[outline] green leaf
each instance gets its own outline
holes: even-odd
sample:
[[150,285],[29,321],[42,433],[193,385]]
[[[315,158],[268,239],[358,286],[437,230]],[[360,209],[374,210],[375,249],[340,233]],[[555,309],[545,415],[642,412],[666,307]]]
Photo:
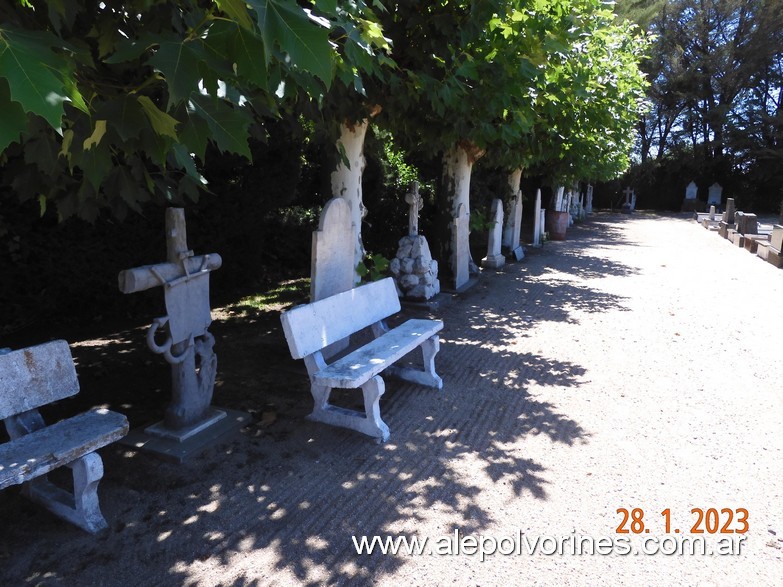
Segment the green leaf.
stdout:
[[195,113],[195,104],[189,103],[186,108],[184,105],[180,110],[176,112],[178,119],[184,121],[179,135],[181,143],[187,147],[189,153],[193,153],[203,161],[205,157],[206,148],[211,134],[209,126],[205,120]]
[[249,128],[252,121],[249,114],[243,109],[233,107],[223,100],[210,98],[205,96],[193,96],[191,102],[194,112],[206,121],[212,134],[211,138],[221,151],[227,151],[239,154],[252,160],[252,155],[248,146]]
[[0,125],[0,153],[2,153],[9,144],[19,141],[20,135],[27,127],[27,117],[21,105],[17,102],[11,100],[9,89],[6,80],[0,78],[0,111],[2,114],[2,122]]
[[147,117],[152,127],[158,135],[171,137],[175,140],[179,140],[176,131],[176,127],[179,123],[178,121],[166,113],[160,110],[152,101],[148,96],[139,96],[137,100],[143,111]]
[[7,78],[11,99],[19,103],[25,111],[40,115],[54,128],[59,130],[64,112],[63,104],[68,98],[64,80],[73,74],[63,57],[52,50],[51,46],[57,42],[55,37],[46,33],[21,31],[0,26],[0,76]]
[[83,143],[83,150],[86,151],[98,145],[106,132],[107,126],[107,120],[96,120],[93,132]]
[[95,105],[95,116],[100,119],[107,120],[108,127],[116,132],[122,141],[127,141],[134,138],[138,138],[142,129],[147,126],[147,121],[139,102],[134,95],[123,95]]
[[194,92],[198,90],[198,84],[201,78],[199,70],[199,65],[204,58],[203,51],[196,40],[170,40],[161,41],[155,55],[148,61],[165,76],[169,91],[168,106],[187,98]]
[[247,0],[256,11],[258,24],[266,51],[267,63],[276,46],[289,55],[293,64],[297,67],[311,73],[322,80],[328,87],[333,77],[332,57],[333,51],[328,38],[328,29],[315,22],[295,3],[284,0]]
[[217,4],[220,9],[241,27],[248,30],[252,30],[253,26],[253,23],[247,9],[247,5],[244,0],[217,0]]
[[216,53],[221,53],[229,63],[233,64],[234,72],[239,78],[243,78],[259,88],[268,89],[268,79],[266,65],[264,43],[260,36],[254,32],[240,27],[233,23],[218,21],[209,30],[208,35],[204,42]]

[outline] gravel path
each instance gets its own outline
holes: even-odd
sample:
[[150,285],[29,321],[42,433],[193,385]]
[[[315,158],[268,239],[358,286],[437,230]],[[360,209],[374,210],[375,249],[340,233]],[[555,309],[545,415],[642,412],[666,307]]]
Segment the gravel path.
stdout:
[[[1,584],[136,585],[285,585],[289,584],[462,585],[783,585],[783,367],[780,334],[783,329],[783,272],[680,216],[598,214],[569,232],[569,240],[532,251],[525,261],[482,276],[478,284],[438,312],[446,323],[436,364],[445,384],[441,393],[389,380],[381,409],[393,437],[381,446],[354,433],[304,421],[309,402],[302,363],[287,362],[279,333],[271,333],[273,344],[259,347],[260,369],[273,362],[290,400],[271,423],[256,423],[233,440],[192,463],[176,466],[110,448],[100,497],[112,529],[95,540],[29,506],[9,490],[0,494],[0,579]],[[406,535],[429,539],[428,547],[446,550],[456,528],[464,535],[502,539],[500,547],[519,549],[515,554],[473,555],[356,555],[351,535]],[[740,555],[633,554],[647,538],[647,547],[668,549],[684,536],[693,538],[694,508],[717,508],[722,527],[730,510],[735,517],[727,529],[741,528],[742,507],[747,511],[747,534],[703,534],[707,548],[742,539]],[[641,508],[646,532],[618,535],[619,508]],[[588,540],[619,543],[612,554],[589,554]],[[664,509],[670,510],[672,532],[665,542]],[[557,539],[566,553],[548,555]],[[628,538],[632,552],[623,556],[621,540]],[[583,554],[571,554],[581,536]]]

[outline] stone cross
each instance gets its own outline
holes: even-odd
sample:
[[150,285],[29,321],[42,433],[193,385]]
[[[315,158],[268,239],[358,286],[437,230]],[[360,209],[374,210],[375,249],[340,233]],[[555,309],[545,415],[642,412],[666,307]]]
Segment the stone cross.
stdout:
[[414,236],[418,235],[418,215],[423,206],[423,200],[419,192],[419,184],[415,180],[412,184],[412,191],[405,195],[405,199],[409,206],[409,236]]
[[[207,330],[211,322],[209,298],[209,274],[223,265],[219,254],[196,256],[187,246],[184,210],[180,208],[167,208],[166,213],[166,232],[167,262],[122,271],[119,275],[119,288],[122,293],[133,293],[160,286],[164,289],[167,316],[155,319],[147,334],[147,345],[154,353],[163,355],[172,368],[172,401],[166,412],[163,426],[155,432],[148,429],[149,433],[178,438],[183,429],[202,428],[225,416],[225,412],[210,409],[215,380],[217,359],[213,351],[214,338]],[[156,340],[159,330],[163,335],[163,343]]]

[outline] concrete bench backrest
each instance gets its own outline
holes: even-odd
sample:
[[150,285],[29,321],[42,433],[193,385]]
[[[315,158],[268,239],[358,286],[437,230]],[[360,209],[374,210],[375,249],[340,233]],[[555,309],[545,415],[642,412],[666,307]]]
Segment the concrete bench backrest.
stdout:
[[76,394],[79,390],[77,375],[68,343],[63,340],[56,340],[48,343],[11,352],[6,354],[0,354],[0,420]]
[[285,335],[293,358],[300,359],[324,348],[400,311],[401,307],[394,282],[391,277],[361,286],[309,304],[296,307],[282,314],[281,319]]

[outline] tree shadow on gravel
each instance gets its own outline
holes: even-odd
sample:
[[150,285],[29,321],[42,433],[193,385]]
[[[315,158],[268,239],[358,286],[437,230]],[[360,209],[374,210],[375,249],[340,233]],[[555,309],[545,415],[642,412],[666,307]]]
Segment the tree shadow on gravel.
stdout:
[[[533,351],[529,331],[541,321],[577,322],[576,313],[623,309],[623,298],[595,290],[577,280],[611,275],[632,275],[634,270],[565,251],[559,259],[547,259],[551,266],[575,279],[550,278],[551,272],[516,264],[504,274],[482,278],[481,284],[437,312],[446,323],[436,364],[445,384],[441,392],[389,379],[380,411],[393,432],[390,442],[380,445],[355,432],[306,421],[312,403],[304,364],[291,359],[280,328],[278,313],[227,314],[213,325],[219,364],[214,404],[251,412],[253,423],[186,464],[176,465],[114,445],[103,450],[106,474],[99,493],[110,530],[97,537],[88,536],[24,501],[15,490],[0,493],[0,557],[8,583],[238,585],[369,583],[406,566],[411,557],[357,554],[352,537],[414,535],[434,539],[454,532],[476,535],[492,526],[525,529],[525,510],[548,497],[547,454],[531,455],[525,441],[537,436],[568,447],[588,443],[591,435],[572,416],[529,393],[533,385],[576,392],[589,367],[556,358],[557,350]],[[145,348],[141,329],[73,346],[83,390],[77,402],[55,408],[68,411],[103,404],[128,414],[134,427],[159,419],[168,400],[169,367]],[[340,400],[354,408],[361,403],[360,392],[343,392]],[[508,288],[508,295],[491,297],[485,287]],[[499,512],[494,504],[512,499],[515,506]],[[398,319],[425,313],[407,308]]]

